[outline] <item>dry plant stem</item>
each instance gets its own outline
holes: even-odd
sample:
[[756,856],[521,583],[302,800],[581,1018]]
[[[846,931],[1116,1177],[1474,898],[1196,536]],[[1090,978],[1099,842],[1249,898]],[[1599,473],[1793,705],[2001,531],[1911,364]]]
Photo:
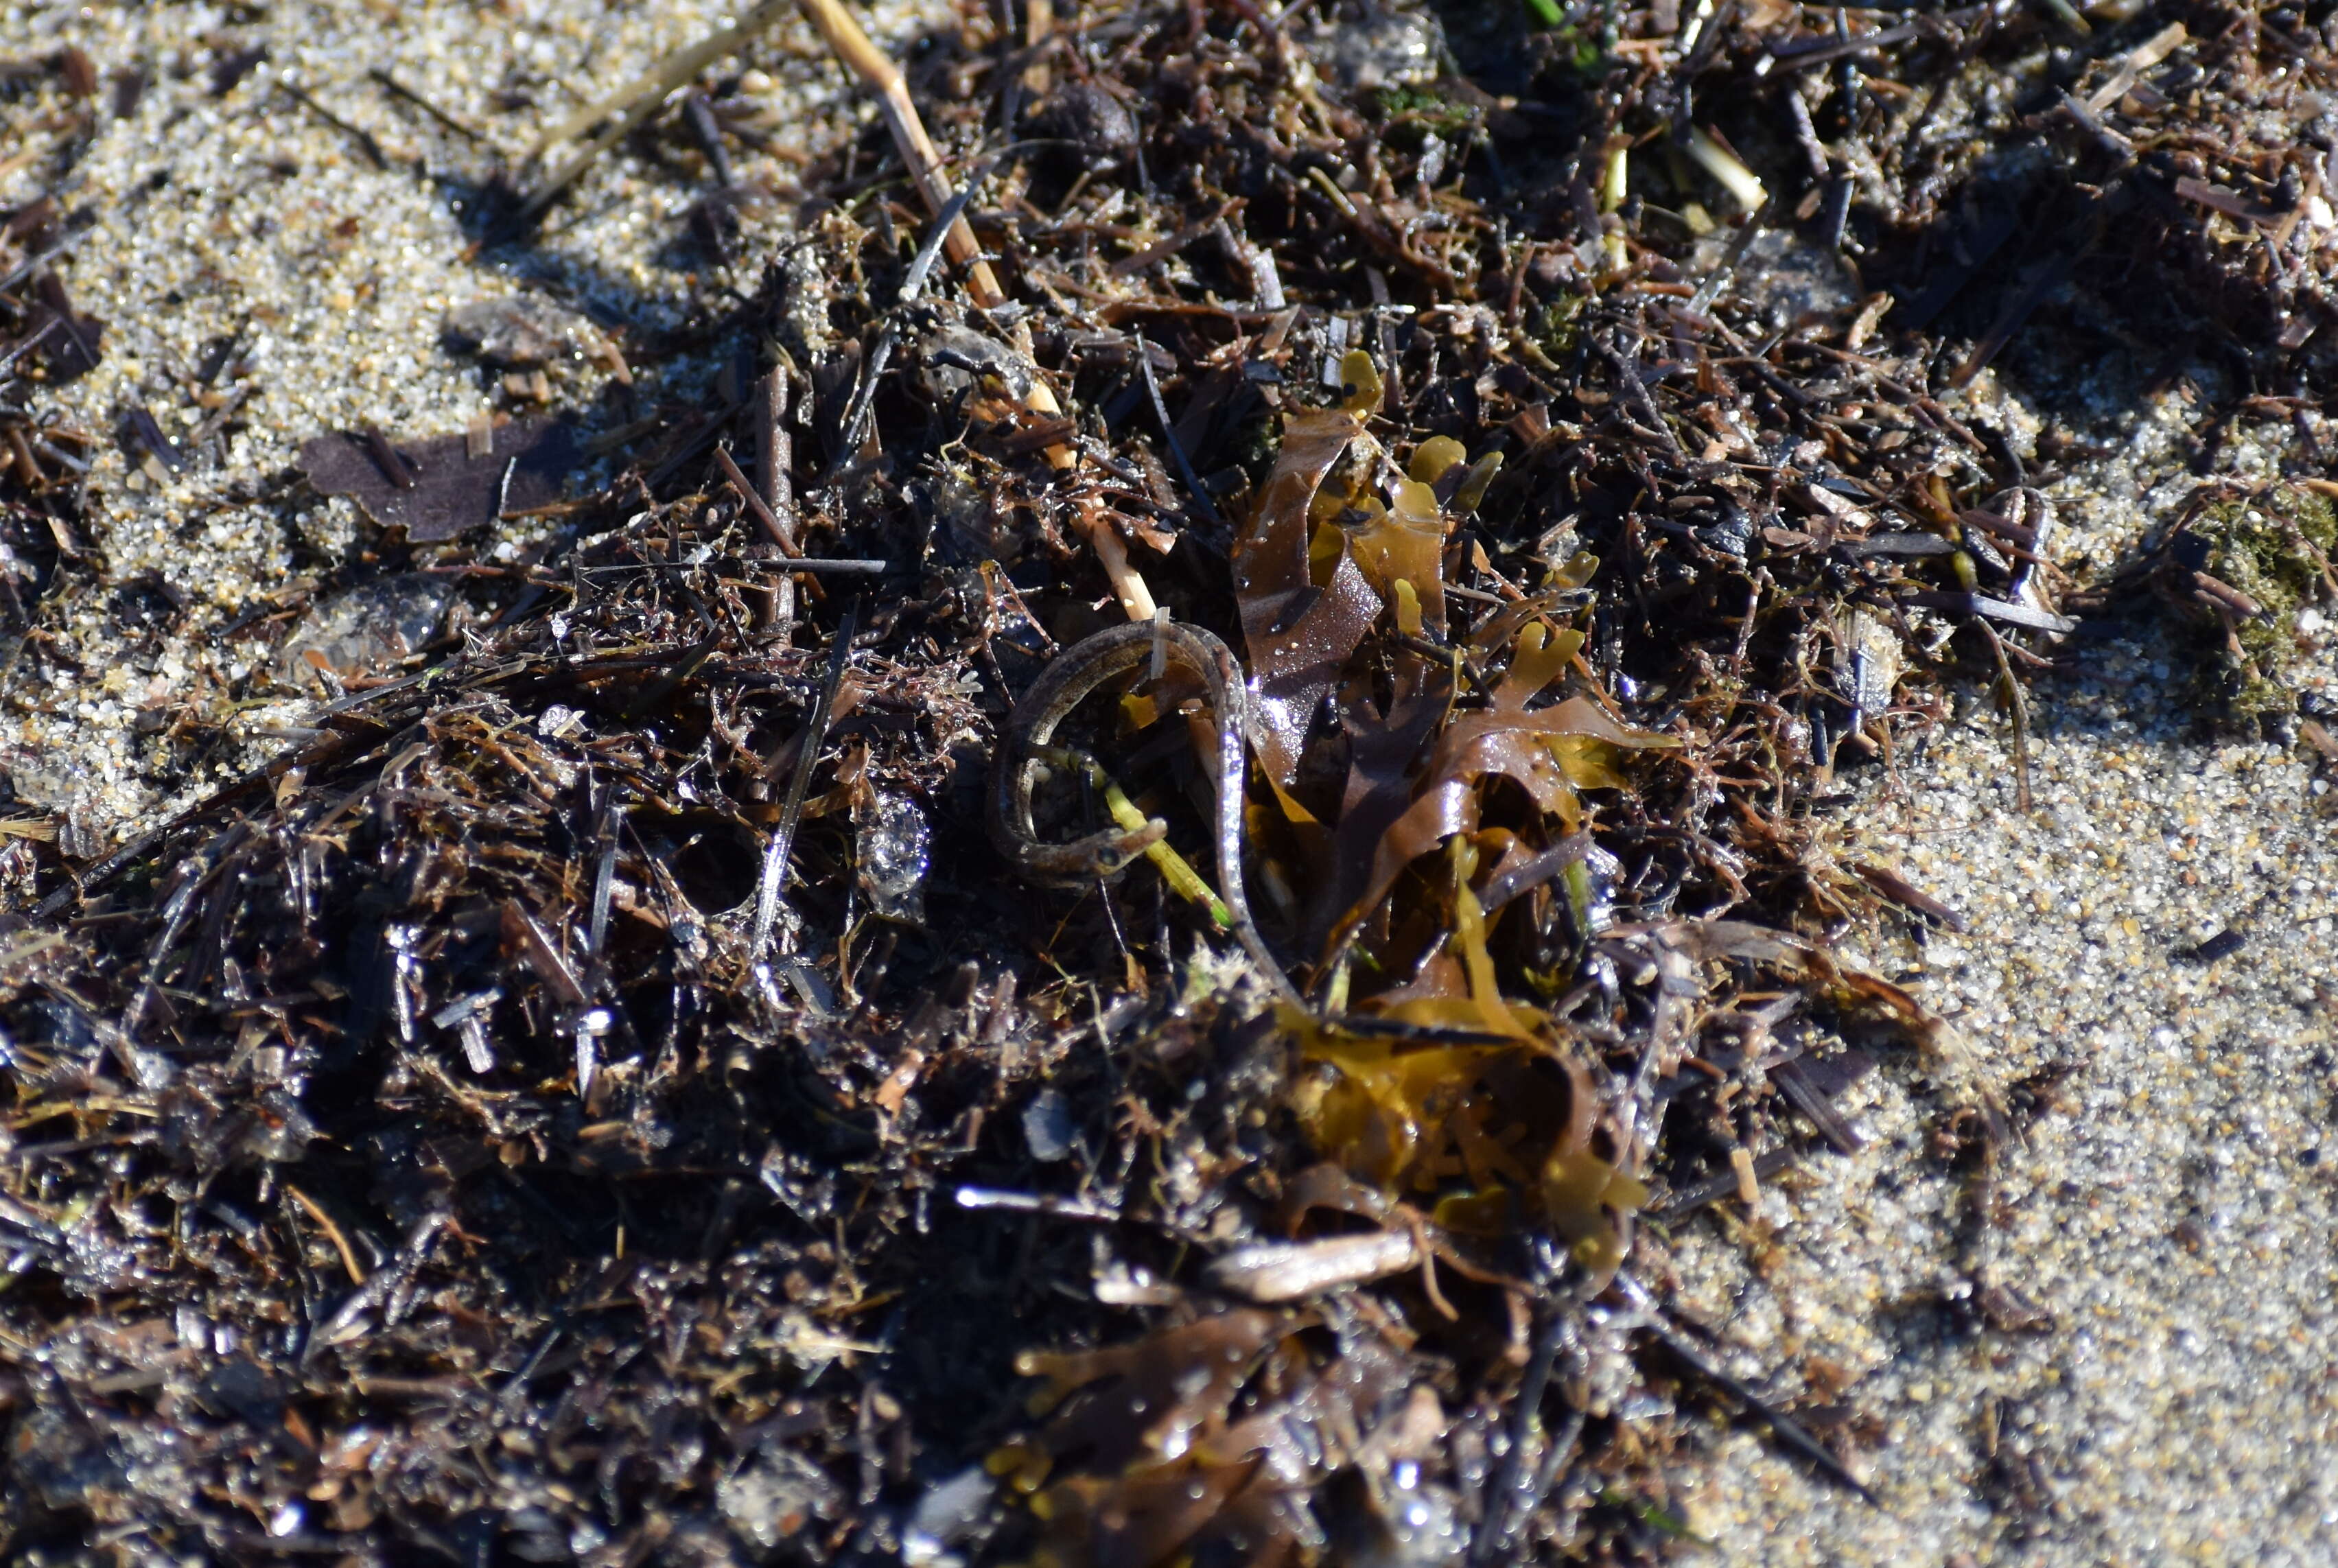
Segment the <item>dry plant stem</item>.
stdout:
[[1125,547],[1100,504],[1091,497],[1082,497],[1076,503],[1075,522],[1090,544],[1113,586],[1115,597],[1131,622],[1149,622],[1154,619],[1158,607],[1143,578],[1130,565]]
[[696,75],[707,64],[732,53],[771,26],[788,9],[788,0],[765,0],[742,18],[712,35],[670,53],[653,64],[649,70],[608,97],[576,112],[546,132],[528,152],[526,158],[533,161],[606,118],[638,111],[645,99],[653,105]]
[[[787,559],[801,561],[804,554],[785,525],[764,501],[755,486],[750,484],[726,449],[718,446],[713,450],[718,465],[752,514]],[[782,641],[792,623],[794,599],[794,574],[783,572],[776,577],[782,596],[778,603]],[[816,576],[806,583],[810,597],[817,603],[825,599]]]
[[571,116],[547,132],[529,153],[530,160],[574,137],[585,127],[610,117],[601,132],[545,180],[515,213],[513,221],[520,226],[533,220],[603,152],[643,122],[673,91],[694,78],[709,63],[732,54],[772,24],[786,10],[786,0],[765,0],[744,18],[703,40],[671,53],[615,94]]
[[714,455],[725,475],[772,541],[789,557],[801,557],[802,553],[758,491],[758,487],[750,484],[726,449],[717,446]]
[[859,625],[860,604],[857,603],[847,610],[835,632],[828,667],[812,710],[806,717],[802,740],[780,818],[767,845],[759,881],[751,949],[755,963],[766,960],[781,900],[792,840],[801,821],[811,772],[818,762]]
[[[930,212],[938,214],[954,195],[938,155],[909,94],[906,83],[899,69],[869,39],[838,0],[798,0],[806,17],[813,23],[838,58],[858,75],[875,95],[896,145]],[[987,262],[982,260],[970,225],[961,217],[951,228],[945,248],[950,259],[967,269],[969,290],[979,307],[987,310],[1005,302],[1006,297]]]
[[1137,361],[1148,398],[1179,474],[1196,508],[1213,526],[1223,527],[1223,522],[1198,476],[1169,416],[1151,360],[1151,349],[1141,331],[1136,334]]
[[[877,48],[838,0],[798,0],[835,54],[874,93],[897,148],[930,213],[939,216],[956,195],[897,66]],[[1157,603],[1129,563],[1125,546],[1098,505],[1085,499],[1076,503],[1075,522],[1093,547],[1125,612],[1133,622],[1152,620]],[[950,224],[944,251],[966,270],[968,290],[978,307],[987,310],[1006,302],[1006,295],[980,250],[970,226],[962,215]],[[1045,380],[1035,379],[1025,405],[1044,417],[1060,417],[1063,409]],[[1057,442],[1046,449],[1046,461],[1058,472],[1070,472],[1077,461],[1068,446]]]
[[334,1247],[353,1284],[363,1287],[367,1277],[345,1235],[323,1208],[299,1187],[285,1183],[283,1189],[319,1226]]
[[2026,814],[2032,809],[2028,740],[2028,710],[2022,689],[2013,673],[2003,642],[1993,626],[1983,620],[1974,622],[1981,628],[1991,648],[1999,672],[1999,691],[2008,706],[2012,722],[2018,809]]
[[1691,1371],[1737,1400],[1743,1407],[1768,1426],[1780,1442],[1832,1480],[1853,1492],[1871,1505],[1881,1505],[1875,1494],[1845,1465],[1842,1460],[1799,1423],[1743,1381],[1726,1372],[1667,1320],[1663,1308],[1645,1285],[1627,1272],[1617,1274],[1618,1293],[1643,1315],[1643,1327]]
[[1023,74],[1022,83],[1026,92],[1036,94],[1046,93],[1051,75],[1044,55],[1037,53],[1038,47],[1049,38],[1054,27],[1054,0],[1026,0],[1024,46],[1034,53],[1032,63]]
[[[785,368],[775,364],[761,378],[754,402],[756,488],[771,517],[783,551],[798,555],[789,518],[793,510],[791,477],[793,441],[784,424],[791,390]],[[781,573],[775,583],[774,622],[780,642],[786,641],[792,628],[795,612],[795,586],[792,575]]]

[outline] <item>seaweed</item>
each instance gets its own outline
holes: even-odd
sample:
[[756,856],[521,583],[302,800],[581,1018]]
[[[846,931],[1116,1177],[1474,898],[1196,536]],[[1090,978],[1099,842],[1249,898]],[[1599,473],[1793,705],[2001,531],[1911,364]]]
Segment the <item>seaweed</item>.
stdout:
[[2330,563],[2338,553],[2338,516],[2326,495],[2300,485],[2278,485],[2253,493],[2225,495],[2205,491],[2196,501],[2196,513],[2166,540],[2156,580],[2195,630],[2198,648],[2194,678],[2199,703],[2221,723],[2248,733],[2295,720],[2298,698],[2288,678],[2300,655],[2299,612],[2338,600],[2338,578]]
[[[1886,867],[1834,857],[1843,775],[1920,738],[1960,685],[2052,665],[2077,624],[2038,475],[1956,390],[2009,363],[2065,287],[2093,286],[2142,211],[2166,277],[2214,276],[2227,321],[2317,376],[2323,241],[2293,149],[2183,155],[2174,72],[2277,108],[2238,32],[2109,27],[2062,50],[2053,100],[1942,128],[1934,102],[2042,49],[2051,17],[1989,9],[1882,19],[1750,7],[1329,7],[1300,24],[1250,5],[966,8],[904,71],[823,0],[808,10],[883,113],[805,177],[820,193],[753,299],[693,329],[729,356],[713,399],[651,411],[593,442],[621,471],[590,495],[550,500],[580,459],[565,421],[436,438],[319,435],[305,492],[357,494],[374,524],[317,604],[286,603],[260,680],[306,704],[277,756],[103,856],[59,823],[7,818],[0,1344],[14,1461],[0,1491],[8,1551],[257,1558],[1095,1563],[1633,1561],[1689,1537],[1666,1459],[1695,1428],[1616,1395],[1696,1379],[1832,1483],[1863,1491],[1854,1464],[1672,1326],[1660,1269],[1665,1230],[1862,1141],[1836,1098],[1894,1041],[1914,1057],[1944,1139],[1987,1154],[2006,1118],[1976,1044],[1832,944],[1889,907],[1955,927],[1956,914]],[[2207,501],[2153,570],[2225,642],[2245,711],[2263,715],[2297,610],[2326,590],[2332,513],[2312,486]],[[543,138],[580,151],[535,176],[496,239],[518,235],[625,136],[684,142],[723,189],[729,118],[700,82],[783,9],[763,5]],[[1116,843],[1067,887],[1026,886],[982,832],[992,768],[1047,767],[1054,848]],[[90,443],[6,402],[8,547],[32,518],[70,555],[69,459]],[[29,261],[0,289],[12,360],[61,377],[102,340]],[[1017,699],[1114,621],[1153,628],[1153,660],[1115,663],[1023,747]],[[530,310],[452,320],[500,368],[583,352]],[[528,553],[476,555],[465,532],[527,511],[555,524]],[[1173,624],[1243,661],[1239,692],[1169,652]],[[144,461],[189,453],[151,414],[123,423]],[[9,243],[53,258],[45,214]]]
[[303,447],[300,462],[310,485],[321,495],[349,495],[378,524],[400,528],[416,544],[443,542],[513,514],[545,507],[561,499],[563,483],[583,457],[572,423],[553,418],[493,422],[482,432],[428,437],[402,451],[378,432],[320,436]]

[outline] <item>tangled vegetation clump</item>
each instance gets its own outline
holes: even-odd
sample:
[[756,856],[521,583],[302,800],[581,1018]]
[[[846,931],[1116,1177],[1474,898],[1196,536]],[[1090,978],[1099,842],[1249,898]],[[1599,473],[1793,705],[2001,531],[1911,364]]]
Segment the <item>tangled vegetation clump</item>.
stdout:
[[2155,579],[2185,614],[2201,648],[2195,677],[2202,709],[2244,733],[2294,720],[2299,703],[2289,677],[2301,652],[2300,612],[2337,601],[2338,516],[2326,495],[2299,486],[2281,485],[2252,493],[2229,495],[2205,488],[2194,500],[2196,512],[2164,545]]
[[[1918,1051],[1940,1107],[1986,1148],[1997,1112],[1969,1044],[1892,984],[1836,961],[1830,941],[1881,907],[1954,919],[1892,871],[1830,853],[1846,772],[1920,736],[1960,674],[2014,680],[2067,635],[2046,504],[2013,436],[1956,399],[2052,290],[2107,256],[2093,158],[2144,148],[2118,177],[2146,201],[2156,153],[2103,119],[2170,113],[2159,70],[2237,71],[2230,30],[2173,44],[2148,16],[2048,46],[2056,12],[1475,8],[1450,20],[1349,3],[1277,19],[1240,1],[962,15],[906,86],[949,156],[876,132],[811,172],[825,197],[739,315],[705,331],[732,353],[712,407],[670,407],[601,438],[628,466],[595,495],[514,509],[508,485],[539,435],[330,436],[311,483],[445,513],[378,533],[341,586],[421,612],[411,639],[295,636],[264,672],[316,698],[284,754],[107,857],[42,856],[0,950],[10,1287],[0,1297],[15,1463],[0,1501],[10,1551],[62,1556],[95,1529],[124,1553],[526,1561],[1462,1563],[1643,1560],[1682,1533],[1661,1460],[1693,1432],[1635,1396],[1694,1382],[1749,1410],[1804,1462],[1852,1488],[1858,1465],[1705,1357],[1641,1269],[1645,1239],[1815,1148],[1858,1145],[1834,1099],[1889,1039]],[[1982,280],[1999,247],[1937,227],[1969,191],[1986,232],[2036,207],[2093,226],[2038,273]],[[1024,694],[1104,648],[1122,662],[1055,712]],[[530,513],[542,547],[490,558],[464,534]],[[993,841],[1074,875],[1070,891],[1027,886]],[[2043,55],[2018,118],[1986,73]],[[2284,323],[2326,307],[2286,272],[2270,307]],[[1495,92],[1466,74],[1493,39],[1514,51]],[[2186,264],[2252,269],[2207,240]],[[1988,131],[2003,167],[1959,163]]]

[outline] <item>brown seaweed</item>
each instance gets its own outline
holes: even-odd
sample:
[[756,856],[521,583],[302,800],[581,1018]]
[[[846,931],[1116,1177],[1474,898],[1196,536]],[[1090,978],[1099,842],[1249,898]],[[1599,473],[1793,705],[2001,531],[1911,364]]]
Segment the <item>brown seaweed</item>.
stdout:
[[[11,1427],[0,1523],[9,1552],[403,1560],[1190,1563],[1646,1561],[1661,1542],[1682,1423],[1582,1409],[1592,1357],[1647,1389],[1706,1384],[1836,1484],[1862,1485],[1840,1455],[1674,1328],[1649,1283],[1664,1232],[1862,1140],[1842,1090],[1895,1041],[1945,1142],[1987,1154],[2004,1117],[1976,1048],[1905,989],[1836,960],[1832,936],[1891,906],[1953,926],[1956,915],[1881,863],[1837,861],[1843,775],[1923,733],[1961,681],[2019,684],[2107,602],[2060,591],[2032,452],[1952,407],[1935,376],[2018,374],[2064,287],[2098,301],[2123,268],[2198,290],[2203,317],[2317,389],[2329,343],[2328,243],[2303,140],[2244,145],[2194,102],[2299,113],[2262,58],[2328,64],[2270,17],[2174,34],[2155,15],[2064,41],[2068,90],[1981,127],[1953,84],[2042,45],[2038,14],[1943,12],[1890,25],[1764,8],[1268,14],[1233,5],[963,11],[906,74],[819,9],[889,120],[802,172],[811,201],[761,294],[676,337],[728,357],[713,400],[624,409],[593,449],[631,465],[516,561],[475,551],[476,529],[554,506],[582,451],[566,418],[457,436],[325,435],[303,455],[311,490],[359,500],[361,544],[234,623],[267,694],[302,702],[281,752],[107,854],[69,819],[0,817],[13,907],[0,948],[7,1144],[0,1162],[0,1387]],[[1282,1009],[1207,913],[1142,867],[1104,887],[1026,888],[983,846],[977,802],[1018,691],[1103,620],[1159,612],[1241,645],[1256,710],[1235,867],[1305,999]],[[52,201],[9,214],[0,263],[0,574],[13,637],[86,559],[77,491],[97,443],[40,400],[106,347],[60,273],[80,235]],[[1095,827],[1124,802],[1202,865],[1217,804],[1191,739],[1212,717],[1170,681],[1083,703],[1063,811]],[[2282,532],[2212,533],[2215,497],[2138,575],[2259,672],[2277,584],[2300,604],[2329,585]],[[770,5],[555,132],[665,151],[729,186],[747,114],[711,64],[785,9]],[[486,356],[524,368],[601,350],[568,323],[496,309],[457,320]],[[205,484],[219,427],[159,406],[123,421],[137,455]],[[32,70],[84,106],[90,72],[62,60]],[[575,158],[536,179],[529,216],[563,197]],[[2021,1304],[1983,1295],[1989,1331],[2021,1332]]]

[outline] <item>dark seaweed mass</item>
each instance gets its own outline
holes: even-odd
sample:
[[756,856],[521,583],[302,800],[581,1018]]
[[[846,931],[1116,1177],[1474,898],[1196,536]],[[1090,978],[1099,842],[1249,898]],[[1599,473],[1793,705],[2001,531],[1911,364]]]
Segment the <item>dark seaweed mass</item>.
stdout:
[[[1787,1165],[1858,1142],[1835,1098],[1880,1058],[1923,1093],[1979,1212],[2000,1112],[1955,1031],[1828,947],[1852,922],[1957,918],[1889,867],[1832,858],[1852,771],[1920,739],[1960,682],[2007,701],[2127,600],[2054,569],[2044,485],[2068,454],[1958,397],[1989,375],[2057,397],[2103,355],[2214,361],[2233,392],[2202,420],[2202,468],[2244,419],[2301,433],[2331,388],[2331,8],[2200,5],[1469,5],[1436,13],[1223,4],[1089,7],[1002,39],[987,6],[915,53],[909,86],[954,171],[985,170],[964,211],[1000,299],[955,257],[913,265],[930,227],[880,127],[806,172],[819,196],[758,299],[693,330],[732,359],[716,397],[594,438],[632,465],[598,494],[515,508],[457,436],[333,438],[382,525],[264,671],[320,693],[278,760],[105,857],[36,816],[0,823],[20,904],[0,934],[0,1396],[7,1425],[0,1538],[15,1559],[540,1563],[1465,1563],[1659,1559],[1686,1530],[1667,1485],[1718,1411],[1754,1414],[1784,1449],[1846,1487],[1862,1468],[1856,1390],[1731,1379],[1665,1304],[1665,1237]],[[1307,1006],[1281,1008],[1210,913],[1148,864],[1081,890],[1017,882],[985,828],[989,771],[1034,672],[1124,614],[1105,555],[1243,658],[1262,701],[1243,824],[1252,904]],[[0,616],[36,632],[49,581],[76,573],[74,477],[94,441],[39,411],[103,340],[55,280],[63,214],[12,213],[0,259]],[[1081,706],[1044,781],[1046,830],[1072,837],[1124,804],[1212,877],[1203,695],[1159,673]],[[638,137],[673,172],[721,152],[730,83]],[[451,529],[396,527],[411,463],[470,463]],[[429,537],[510,509],[549,519],[546,544],[516,559]],[[2248,599],[2199,551],[2177,588],[2240,646]],[[72,93],[92,66],[11,65],[6,92]],[[186,456],[135,409],[122,436],[136,462]],[[2016,1297],[1976,1281],[1984,1333],[2023,1326]],[[170,609],[120,585],[125,637]]]

